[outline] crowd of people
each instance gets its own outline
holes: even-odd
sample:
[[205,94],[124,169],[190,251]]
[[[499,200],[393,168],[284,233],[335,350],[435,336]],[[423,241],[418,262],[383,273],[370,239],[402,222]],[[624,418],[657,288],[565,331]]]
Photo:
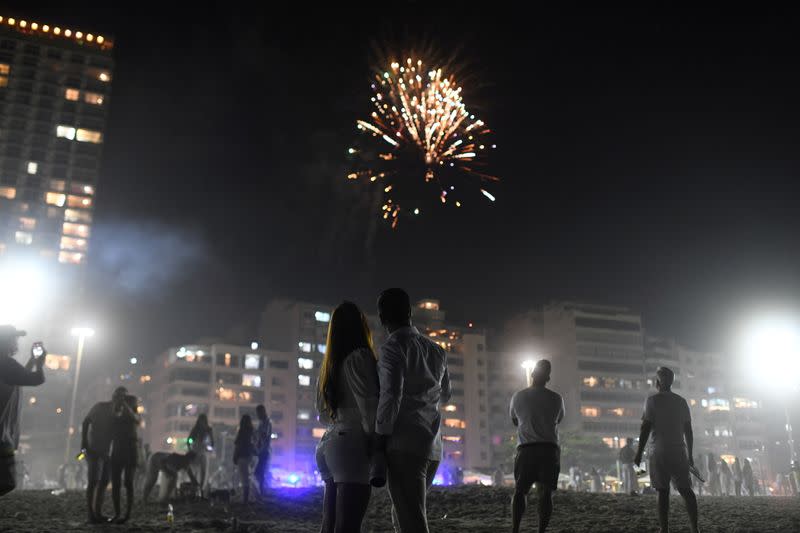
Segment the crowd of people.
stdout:
[[[354,303],[344,301],[331,314],[325,353],[317,381],[317,407],[320,420],[327,428],[316,449],[317,470],[325,485],[321,512],[321,533],[359,532],[374,487],[387,486],[391,502],[391,516],[396,532],[427,533],[426,498],[442,459],[441,406],[450,400],[451,390],[445,350],[412,325],[410,297],[404,290],[395,288],[382,292],[378,300],[378,315],[389,336],[376,352],[366,317]],[[138,438],[138,399],[119,386],[109,400],[95,404],[81,423],[79,465],[85,464],[85,472],[68,463],[59,472],[66,488],[68,477],[86,477],[87,516],[90,523],[125,522],[130,519],[136,492],[141,489],[145,503],[160,477],[160,500],[172,497],[178,489],[179,476],[184,473],[199,497],[209,497],[209,452],[215,451],[214,433],[205,414],[200,414],[188,436],[186,453],[150,452]],[[685,501],[691,532],[698,532],[698,505],[693,486],[712,495],[757,495],[759,490],[750,460],[736,458],[732,465],[707,453],[698,468],[694,461],[694,442],[690,412],[686,400],[671,390],[675,374],[667,367],[659,367],[654,380],[658,392],[646,399],[638,443],[629,437],[617,456],[622,492],[637,495],[645,448],[650,441],[648,476],[651,489],[656,492],[658,517],[662,531],[668,531],[670,486],[674,487]],[[558,428],[566,413],[561,395],[547,387],[553,370],[550,361],[541,359],[530,372],[530,385],[514,394],[509,407],[510,421],[517,429],[518,443],[513,463],[514,490],[511,505],[512,533],[518,533],[530,491],[535,490],[540,533],[547,530],[553,511],[552,493],[560,487],[561,455]],[[25,367],[12,359],[18,350],[18,338],[26,334],[10,326],[0,326],[0,497],[17,487],[15,452],[19,441],[20,387],[42,385],[45,350],[37,342]],[[233,444],[232,463],[228,469],[238,474],[244,504],[250,501],[252,488],[264,495],[269,485],[272,425],[263,404],[256,408],[257,427],[249,414],[242,415]],[[604,473],[596,467],[586,473],[575,466],[570,469],[568,489],[606,491]],[[110,518],[103,513],[104,497],[110,482],[114,515]],[[503,472],[495,472],[495,481],[503,482]],[[464,479],[462,470],[451,477]],[[123,512],[122,488],[126,495]]]

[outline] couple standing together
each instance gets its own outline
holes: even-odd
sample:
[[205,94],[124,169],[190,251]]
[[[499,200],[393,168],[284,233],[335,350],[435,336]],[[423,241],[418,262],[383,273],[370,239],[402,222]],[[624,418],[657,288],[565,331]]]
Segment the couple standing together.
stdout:
[[326,351],[319,374],[317,401],[320,421],[329,426],[316,452],[318,469],[325,482],[321,533],[344,533],[359,532],[369,501],[372,486],[387,484],[393,505],[392,518],[396,530],[405,533],[427,533],[426,495],[436,473],[442,454],[440,404],[449,400],[451,392],[445,351],[411,325],[411,301],[405,290],[394,288],[385,290],[378,299],[378,310],[381,322],[389,334],[376,356],[366,318],[354,303],[344,302],[334,310],[329,326]]

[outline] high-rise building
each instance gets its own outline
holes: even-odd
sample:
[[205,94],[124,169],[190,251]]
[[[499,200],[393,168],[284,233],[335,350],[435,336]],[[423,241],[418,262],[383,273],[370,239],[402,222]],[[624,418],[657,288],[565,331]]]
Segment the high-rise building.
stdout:
[[36,256],[58,263],[80,265],[85,263],[91,234],[95,197],[100,176],[100,166],[111,87],[113,64],[112,55],[113,43],[109,37],[44,21],[0,16],[0,254]]

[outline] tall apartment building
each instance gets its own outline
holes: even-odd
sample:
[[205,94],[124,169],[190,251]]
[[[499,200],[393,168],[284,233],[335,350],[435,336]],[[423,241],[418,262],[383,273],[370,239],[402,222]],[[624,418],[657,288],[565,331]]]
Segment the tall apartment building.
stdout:
[[296,370],[292,364],[296,359],[293,354],[261,349],[256,345],[242,346],[222,344],[206,345],[187,345],[168,349],[158,357],[150,374],[140,377],[150,383],[150,392],[144,399],[147,412],[146,440],[154,451],[185,450],[186,439],[199,414],[206,413],[217,435],[217,452],[226,457],[217,457],[226,461],[232,452],[231,444],[242,415],[249,414],[255,420],[255,407],[262,403],[271,411],[273,427],[273,464],[276,469],[294,469],[295,429]]
[[85,263],[92,223],[111,88],[113,43],[109,37],[45,22],[0,16],[0,254],[36,256],[55,262],[80,265]]

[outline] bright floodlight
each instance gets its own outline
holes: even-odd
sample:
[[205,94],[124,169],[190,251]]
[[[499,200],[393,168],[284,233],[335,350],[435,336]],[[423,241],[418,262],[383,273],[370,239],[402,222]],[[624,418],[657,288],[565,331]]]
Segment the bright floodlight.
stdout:
[[792,317],[767,317],[753,322],[745,332],[743,343],[743,353],[746,358],[746,365],[748,373],[772,389],[793,389],[798,387],[798,374],[800,374],[800,320]]
[[252,343],[251,341],[251,348],[252,350],[256,350],[260,347],[259,346],[258,342],[253,341]]
[[34,264],[29,264],[23,261],[5,260],[0,269],[0,308],[0,323],[19,323],[28,320],[34,313],[37,307],[42,301],[45,295],[45,276],[43,270]]
[[130,364],[132,365],[136,365],[138,362],[137,356],[136,358],[135,356],[130,358]]
[[522,368],[527,371],[531,371],[535,368],[536,362],[535,360],[531,359],[526,359],[521,365]]
[[92,337],[95,333],[94,329],[87,327],[74,327],[71,331],[71,336],[82,337]]

